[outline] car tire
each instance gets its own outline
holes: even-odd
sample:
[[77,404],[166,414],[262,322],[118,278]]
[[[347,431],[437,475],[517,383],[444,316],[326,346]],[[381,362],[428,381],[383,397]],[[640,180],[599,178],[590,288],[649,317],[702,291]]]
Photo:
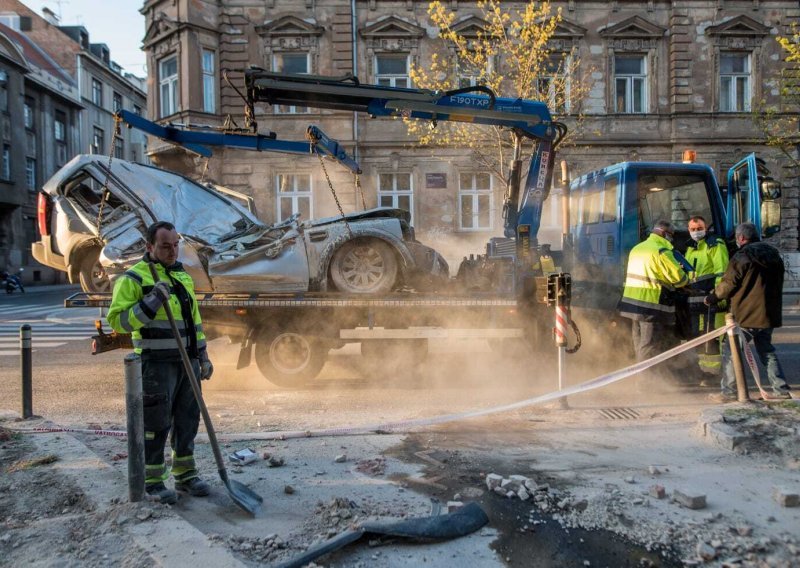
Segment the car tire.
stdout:
[[255,350],[255,358],[258,369],[265,378],[277,386],[288,388],[297,388],[306,385],[318,375],[324,365],[328,350],[324,341],[317,337],[289,330],[268,329],[261,332],[256,339]]
[[82,257],[79,266],[79,282],[83,291],[89,293],[110,293],[112,290],[111,282],[105,270],[100,263],[99,258],[101,249],[97,248],[93,248],[86,252]]
[[338,291],[353,294],[381,294],[390,292],[396,286],[398,274],[398,262],[392,247],[384,241],[377,239],[356,239],[345,243],[337,250],[332,258],[330,272],[332,282]]

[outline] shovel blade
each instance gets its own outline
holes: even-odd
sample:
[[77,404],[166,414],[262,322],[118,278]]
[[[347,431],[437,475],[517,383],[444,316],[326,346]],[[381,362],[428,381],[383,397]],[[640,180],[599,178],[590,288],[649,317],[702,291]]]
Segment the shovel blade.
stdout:
[[235,480],[227,480],[226,485],[231,499],[241,508],[255,517],[264,499],[245,485]]

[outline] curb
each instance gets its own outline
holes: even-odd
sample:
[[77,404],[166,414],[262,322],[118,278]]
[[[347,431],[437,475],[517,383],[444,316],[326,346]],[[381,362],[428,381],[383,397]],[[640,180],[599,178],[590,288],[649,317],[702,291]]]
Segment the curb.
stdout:
[[742,434],[735,428],[725,423],[724,416],[725,409],[736,408],[746,408],[746,405],[726,405],[722,407],[713,408],[704,410],[698,420],[697,424],[694,429],[694,433],[699,436],[706,438],[708,442],[721,448],[726,450],[733,451],[748,439],[748,436]]
[[[196,528],[176,511],[168,509],[169,513],[162,517],[152,517],[145,523],[137,525],[122,525],[121,530],[131,538],[144,552],[151,556],[154,565],[175,567],[196,568],[200,562],[203,567],[222,568],[245,567],[227,548],[208,539],[205,533]],[[107,512],[115,502],[127,503],[127,480],[75,437],[67,433],[30,435],[26,435],[41,453],[56,453],[60,459],[51,466],[84,491],[85,498],[95,504],[95,513]],[[0,409],[0,421],[18,416],[16,412]]]

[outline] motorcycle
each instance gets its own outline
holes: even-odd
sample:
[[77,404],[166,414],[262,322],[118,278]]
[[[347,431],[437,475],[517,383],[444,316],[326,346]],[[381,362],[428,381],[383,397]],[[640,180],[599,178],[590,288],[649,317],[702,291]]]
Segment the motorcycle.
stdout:
[[7,294],[12,294],[15,290],[19,290],[22,293],[26,293],[21,279],[21,275],[24,269],[20,268],[15,275],[6,271],[0,272],[0,286],[4,287]]

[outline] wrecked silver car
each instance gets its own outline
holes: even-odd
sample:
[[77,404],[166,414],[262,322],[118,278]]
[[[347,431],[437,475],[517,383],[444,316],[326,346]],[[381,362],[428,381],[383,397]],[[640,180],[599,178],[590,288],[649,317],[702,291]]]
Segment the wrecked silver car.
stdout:
[[[195,280],[197,291],[259,293],[278,293],[312,291],[335,291],[353,294],[381,294],[403,287],[427,289],[448,277],[448,265],[439,253],[415,240],[409,213],[399,209],[377,208],[333,218],[302,220],[295,216],[275,225],[266,225],[232,196],[235,192],[210,184],[202,185],[180,175],[153,167],[115,159],[108,170],[108,159],[98,155],[79,155],[57,172],[45,185],[39,199],[39,229],[41,238],[32,251],[39,262],[70,273],[70,281],[79,281],[86,292],[110,291],[110,281],[140,259],[145,251],[145,227],[159,219],[173,223],[182,238],[180,260]],[[103,186],[108,177],[108,194],[103,198]]]

